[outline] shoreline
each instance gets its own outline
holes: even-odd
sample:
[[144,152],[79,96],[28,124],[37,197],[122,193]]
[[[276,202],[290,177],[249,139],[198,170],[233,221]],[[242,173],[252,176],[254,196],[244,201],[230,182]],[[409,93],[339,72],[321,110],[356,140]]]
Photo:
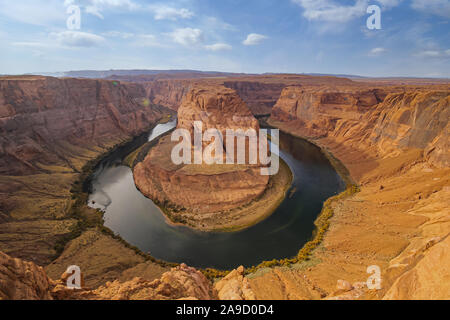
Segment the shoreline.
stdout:
[[[65,246],[73,240],[77,239],[82,233],[92,229],[96,229],[101,233],[118,241],[127,248],[132,250],[139,256],[143,257],[146,261],[150,261],[163,267],[175,267],[180,264],[157,259],[128,242],[119,235],[104,225],[104,212],[98,209],[95,209],[88,206],[88,201],[93,175],[100,164],[105,161],[116,152],[120,152],[122,148],[126,148],[135,143],[152,131],[156,126],[167,122],[167,116],[164,116],[149,125],[148,129],[144,132],[127,140],[115,145],[105,153],[99,155],[85,164],[77,179],[72,184],[71,194],[73,203],[71,207],[72,212],[71,214],[78,222],[77,226],[70,237],[62,239],[57,245],[62,249],[55,256],[52,263],[58,259],[64,252]],[[140,148],[138,146],[133,152]],[[90,220],[94,220],[92,223]]]
[[289,131],[282,129],[278,126],[276,121],[270,120],[270,117],[266,123],[266,124],[271,127],[275,128],[287,135],[304,140],[319,148],[329,161],[332,166],[341,177],[347,186],[353,184],[357,185],[355,181],[345,164],[331,152],[328,147],[318,142],[320,138],[316,139],[310,137],[299,135]]
[[[309,255],[312,250],[311,244],[314,244],[314,249],[323,240],[317,241],[317,237],[323,236],[324,231],[321,232],[317,222],[326,223],[333,215],[324,217],[326,212],[325,208],[337,197],[347,196],[350,177],[345,175],[348,170],[344,171],[340,168],[336,167],[336,162],[340,163],[339,159],[335,158],[326,148],[305,137],[296,135],[278,128],[281,131],[286,134],[306,141],[316,146],[321,150],[344,181],[348,188],[341,193],[324,201],[324,206],[322,210],[318,215],[315,223],[316,227],[313,232],[313,236],[311,240],[307,242],[304,246],[299,248],[299,252],[296,257],[262,262],[258,265],[253,267],[247,268],[246,274],[251,274],[262,268],[288,265],[301,262],[308,259]],[[280,164],[287,167],[290,177],[290,183],[286,185],[283,191],[283,197],[279,198],[270,210],[250,223],[245,225],[226,228],[219,228],[212,230],[201,230],[193,228],[184,224],[172,221],[169,216],[165,213],[165,209],[155,202],[168,225],[178,227],[186,227],[195,230],[205,232],[235,232],[247,229],[261,222],[271,216],[279,205],[283,202],[292,186],[293,174],[288,165],[280,158]],[[139,249],[131,245],[126,240],[114,234],[114,238],[118,239],[127,246],[136,251],[139,255],[144,256],[149,260],[164,265],[179,265],[165,261],[160,261]],[[205,268],[201,271],[210,278],[224,277],[229,271],[225,270],[220,270],[212,268]],[[102,224],[101,228],[105,234],[113,235],[114,233]],[[111,154],[109,153],[100,157],[99,163],[105,160]],[[158,137],[157,141],[162,137],[171,131]],[[144,146],[145,144],[132,152],[135,152]],[[156,122],[152,128],[161,123]],[[118,146],[113,150],[117,150],[120,146]],[[133,138],[129,143],[137,138]],[[259,199],[254,201],[258,203]],[[346,169],[344,165],[340,165]],[[125,156],[125,159],[129,156]]]
[[[181,215],[176,216],[177,212],[170,208],[170,206],[164,206],[156,200],[149,197],[142,192],[136,182],[135,177],[134,170],[137,165],[144,160],[151,150],[158,144],[160,140],[170,134],[174,129],[172,129],[162,134],[155,139],[142,145],[131,153],[125,156],[125,164],[131,168],[135,185],[138,191],[156,205],[168,225],[174,227],[185,227],[195,231],[217,233],[231,233],[245,230],[250,228],[265,220],[271,216],[288,196],[288,192],[291,190],[294,179],[293,172],[287,163],[280,156],[280,170],[275,176],[270,176],[268,185],[260,196],[248,203],[226,211],[220,211],[208,214],[207,219],[199,220],[187,216],[185,211],[182,217]],[[217,223],[207,221],[210,219],[216,219],[220,215],[222,216]],[[222,222],[224,218],[231,218],[232,222],[225,224]],[[187,215],[193,216],[197,215],[202,219],[202,215],[187,212]],[[180,222],[180,219],[185,220]]]
[[[313,251],[323,242],[324,237],[330,226],[330,220],[334,215],[332,204],[337,201],[341,201],[360,192],[360,187],[356,184],[351,176],[349,171],[342,162],[337,158],[325,147],[306,137],[300,136],[284,130],[280,128],[273,122],[269,120],[264,122],[268,126],[277,129],[286,134],[296,138],[301,139],[318,147],[330,162],[330,163],[345,183],[346,189],[338,194],[325,200],[321,211],[318,215],[314,223],[316,227],[310,240],[300,248],[298,253],[295,257],[282,259],[275,259],[271,261],[264,261],[258,265],[245,270],[245,275],[251,275],[264,268],[287,267],[307,261],[311,258]],[[210,274],[215,274],[217,270],[211,269],[207,269]]]
[[[276,175],[270,177],[269,185],[259,197],[246,205],[242,208],[238,208],[225,212],[244,217],[240,219],[241,223],[236,225],[215,226],[211,227],[199,226],[174,221],[173,212],[170,208],[164,207],[156,201],[146,196],[140,190],[136,184],[136,187],[144,196],[153,201],[160,211],[168,225],[175,227],[185,227],[195,231],[217,233],[230,233],[242,231],[248,229],[269,218],[283,202],[292,186],[293,180],[293,174],[288,164],[280,158],[280,172]],[[264,204],[268,192],[272,191],[275,185],[280,182],[282,182],[284,186],[281,190],[277,190],[275,197],[277,198],[271,200],[268,209]],[[265,211],[261,214],[251,214],[255,217],[249,221],[244,220],[249,216],[245,213],[249,211],[251,212],[262,210]],[[218,212],[214,215],[224,214],[224,212]]]
[[[361,183],[354,190],[348,189],[341,195],[328,199],[317,222],[324,226],[329,223],[328,232],[320,234],[302,249],[299,254],[309,254],[295,258],[296,264],[289,268],[285,268],[288,264],[275,263],[257,267],[249,272],[252,286],[258,291],[258,299],[271,299],[280,296],[276,293],[271,294],[266,291],[280,289],[293,274],[311,280],[302,286],[308,293],[292,288],[289,293],[304,296],[324,293],[329,296],[336,295],[336,281],[343,279],[354,284],[367,279],[366,267],[372,265],[380,266],[383,277],[383,285],[381,290],[377,291],[352,292],[348,294],[364,294],[356,299],[382,299],[386,294],[390,298],[405,295],[399,288],[404,287],[410,288],[422,280],[418,279],[411,284],[406,281],[411,275],[420,273],[423,269],[419,268],[421,258],[431,254],[429,250],[437,250],[434,246],[442,248],[447,238],[441,229],[432,227],[444,219],[444,205],[439,201],[449,192],[448,183],[448,168],[438,168],[430,166],[421,153],[410,148],[393,158],[377,158],[370,160],[378,166],[367,167],[361,177]],[[351,163],[352,157],[344,145],[322,140],[306,139],[319,147],[353,173],[360,168],[358,163]],[[349,174],[348,181],[352,181],[353,177]],[[269,268],[257,272],[262,267]],[[298,136],[288,131],[287,134]]]

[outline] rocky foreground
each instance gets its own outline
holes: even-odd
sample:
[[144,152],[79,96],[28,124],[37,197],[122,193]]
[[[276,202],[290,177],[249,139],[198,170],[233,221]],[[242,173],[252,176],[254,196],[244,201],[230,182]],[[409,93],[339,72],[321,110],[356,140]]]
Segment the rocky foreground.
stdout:
[[[35,77],[0,77],[0,251],[7,253],[0,255],[0,297],[4,299],[47,299],[178,298],[315,299],[450,299],[449,258],[450,209],[449,101],[450,89],[447,82],[400,85],[393,80],[378,82],[353,81],[341,78],[282,75],[227,79],[208,79],[206,82],[233,87],[256,115],[261,102],[265,101],[264,114],[274,103],[270,123],[285,131],[308,138],[343,162],[362,192],[332,203],[334,214],[324,240],[308,261],[288,267],[272,267],[244,276],[242,268],[214,286],[195,271],[184,266],[172,271],[168,265],[156,263],[99,228],[97,219],[88,220],[84,217],[96,217],[95,212],[85,207],[76,207],[70,191],[86,164],[116,145],[146,131],[167,113],[156,102],[176,110],[188,89],[195,83],[202,84],[205,80],[161,80],[136,84],[123,82]],[[58,281],[68,265],[79,265],[84,275],[86,289],[71,296]],[[382,290],[370,290],[366,287],[367,267],[375,265],[381,268]],[[161,277],[168,272],[176,273],[185,280],[170,280],[176,287],[169,287]]]
[[201,272],[183,264],[164,273],[159,279],[149,280],[140,276],[127,281],[118,281],[108,282],[104,285],[97,288],[89,288],[81,281],[81,289],[69,289],[67,285],[69,274],[65,273],[56,281],[49,278],[43,268],[32,263],[12,258],[0,251],[0,300],[220,300],[254,300],[255,298],[248,281],[243,275],[244,271],[243,266],[233,271],[226,277],[214,284],[207,279]]

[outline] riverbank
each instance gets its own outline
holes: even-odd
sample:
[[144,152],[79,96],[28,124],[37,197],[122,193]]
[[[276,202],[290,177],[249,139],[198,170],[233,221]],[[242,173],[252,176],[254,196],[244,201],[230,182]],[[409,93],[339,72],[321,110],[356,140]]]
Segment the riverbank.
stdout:
[[[227,191],[236,192],[233,188],[236,179],[243,174],[248,174],[249,170],[254,171],[259,175],[259,169],[243,165],[195,165],[175,166],[171,164],[170,153],[173,144],[170,140],[169,131],[156,139],[148,142],[126,157],[125,163],[133,169],[136,187],[145,196],[153,201],[160,209],[168,224],[172,226],[184,226],[196,230],[206,232],[233,232],[245,230],[264,220],[270,216],[284,200],[293,180],[293,175],[288,165],[280,158],[280,171],[275,175],[267,178],[267,186],[261,190],[261,194],[251,201],[228,209],[220,204],[219,199],[215,205],[218,209],[209,208],[210,212],[204,213],[192,212],[188,209],[173,205],[168,201],[161,203],[146,192],[142,192],[141,187],[137,180],[136,171],[139,171],[140,182],[145,187],[146,182],[157,186],[156,180],[164,180],[166,176],[178,172],[181,177],[176,179],[189,179],[195,181],[215,176],[224,186],[222,193]],[[144,173],[143,161],[150,163],[155,172]],[[163,186],[158,186],[159,193],[163,192]],[[151,156],[151,161],[146,159],[147,155]],[[230,180],[230,175],[235,175],[235,178]],[[141,177],[144,176],[146,180]]]
[[169,225],[176,226],[184,226],[196,230],[204,232],[236,232],[245,230],[255,225],[271,216],[285,198],[292,184],[293,176],[289,166],[280,158],[280,167],[279,172],[275,175],[270,177],[268,185],[263,194],[253,201],[248,204],[232,210],[202,215],[191,213],[185,211],[181,212],[158,204]]
[[[239,224],[234,220],[231,221],[232,225],[224,225],[222,216],[221,229],[217,228],[213,231],[228,232],[233,232],[246,229],[269,217],[285,198],[292,183],[293,176],[291,171],[285,162],[281,161],[279,174],[271,178],[271,182],[266,192],[258,199],[249,205],[234,212],[232,214],[240,215],[243,219],[237,220]],[[316,221],[317,230],[311,242],[306,244],[297,256],[293,258],[289,257],[285,259],[266,262],[262,263],[256,267],[248,269],[248,274],[257,270],[279,265],[284,266],[298,263],[305,260],[309,257],[309,253],[319,244],[328,225],[328,219],[330,218],[329,201],[327,201],[321,214]],[[133,154],[134,163],[139,159],[143,159],[143,153],[147,154],[151,147],[155,145],[159,139],[154,141],[145,143],[140,147],[136,146],[130,149],[130,154]],[[108,234],[109,234],[146,259],[146,260],[155,262],[163,267],[167,265],[152,258],[148,254],[143,254],[141,250],[133,246],[129,245],[119,237],[114,235],[109,229],[101,227]],[[212,278],[225,275],[227,272],[209,269],[204,272]],[[165,211],[165,216],[169,225],[180,225],[168,219],[170,212]],[[125,153],[122,157],[126,159]],[[102,157],[105,159],[110,155]],[[140,151],[132,151],[136,149]]]
[[[332,191],[335,187],[333,185],[343,183],[337,178],[333,178],[325,180],[332,184],[328,184],[319,177],[323,174],[328,177],[338,176],[319,148],[302,139],[286,134],[281,134],[280,139],[281,145],[286,154],[286,158],[296,171],[296,183],[295,188],[292,188],[288,197],[287,194],[293,181],[293,175],[287,164],[283,160],[281,163],[281,174],[272,178],[268,192],[262,195],[268,197],[261,199],[260,197],[248,206],[243,208],[239,208],[238,215],[243,213],[244,219],[249,220],[248,224],[237,225],[235,222],[230,228],[215,229],[214,232],[229,233],[245,230],[266,219],[274,212],[285,199],[287,200],[283,210],[279,215],[286,216],[281,221],[277,218],[270,220],[277,221],[274,226],[268,225],[260,229],[259,233],[262,237],[257,243],[264,242],[269,235],[264,236],[267,232],[272,233],[278,230],[285,230],[286,234],[293,234],[287,238],[294,236],[297,232],[305,235],[298,238],[298,245],[286,245],[292,249],[287,250],[285,254],[280,255],[280,250],[278,249],[269,255],[270,258],[277,257],[283,259],[274,263],[273,260],[261,263],[262,259],[254,260],[249,263],[243,259],[236,261],[250,267],[258,264],[257,269],[277,265],[286,265],[300,262],[299,259],[306,259],[312,246],[308,245],[299,255],[298,251],[310,236],[310,232],[313,232],[314,222],[318,216],[327,198],[343,188],[341,187]],[[161,253],[151,243],[147,243],[143,238],[134,236],[141,233],[146,235],[151,229],[152,233],[159,234],[163,232],[167,233],[166,240],[175,244],[179,236],[185,238],[184,243],[189,238],[190,232],[175,227],[182,226],[186,226],[186,224],[181,224],[169,218],[172,213],[166,206],[159,205],[159,211],[154,212],[149,208],[148,212],[141,212],[141,207],[153,206],[152,202],[147,203],[138,199],[142,194],[138,192],[139,196],[134,200],[135,206],[120,205],[108,213],[108,217],[109,221],[121,221],[122,212],[131,212],[126,218],[137,222],[137,225],[127,227],[123,224],[114,224],[112,228],[117,232],[124,234],[127,239],[144,250],[152,252],[162,259],[169,261],[176,261],[180,262],[193,260],[195,265],[195,254],[185,256],[181,252],[175,256],[176,260],[172,260],[171,257]],[[158,140],[169,138],[169,131],[156,139],[146,143],[142,146],[138,148],[139,152],[133,152],[133,157],[134,161],[144,159],[153,146],[157,145],[160,141]],[[115,181],[128,190],[134,190],[135,186],[133,180],[129,181],[133,184],[131,186],[127,180],[122,179],[123,174],[119,173],[116,178],[107,174],[109,177],[105,182],[110,180]],[[312,241],[322,236],[325,231],[327,220],[319,218],[316,222],[316,231]],[[319,194],[325,191],[328,196],[321,198],[320,202],[315,204],[313,209],[305,210],[304,206],[314,201],[315,193]],[[296,205],[292,206],[293,202],[289,199],[305,193],[307,190],[311,190],[309,196],[301,198],[300,203]],[[151,224],[146,227],[147,222],[145,217],[160,216],[166,218],[166,223],[160,224],[159,219],[154,220]],[[210,269],[206,273],[211,277],[222,276],[226,272]],[[196,240],[194,236],[192,244],[185,244],[190,248],[202,243],[201,237]],[[110,187],[99,180],[99,190]],[[281,188],[282,192],[277,201],[271,201]],[[123,198],[124,193],[115,187],[118,191],[117,195]],[[287,176],[283,173],[288,172],[288,179],[278,179],[279,177]],[[130,199],[134,198],[133,191],[127,195]],[[315,186],[325,182],[326,183],[317,190]],[[119,158],[129,158],[126,154],[122,154]],[[172,231],[165,231],[168,225],[171,226]],[[206,266],[214,264],[214,258],[209,262]],[[323,167],[329,168],[325,171],[316,168]],[[303,226],[309,226],[311,223],[311,229],[307,230]],[[222,270],[227,270],[230,266],[221,267]],[[255,267],[249,268],[249,272],[255,271]],[[229,238],[226,242],[231,244],[233,242]],[[315,180],[314,186],[308,184]],[[246,241],[251,241],[252,234]],[[223,216],[221,216],[221,222],[223,227]],[[116,163],[120,159],[116,159],[112,162]],[[121,169],[116,172],[126,172]],[[293,209],[296,213],[288,212]],[[199,257],[199,261],[206,260]],[[202,250],[201,245],[197,250]],[[228,250],[234,247],[230,245]],[[236,262],[232,262],[234,268]],[[152,243],[158,240],[153,239]],[[108,173],[110,169],[105,169]],[[329,210],[325,213],[330,214]],[[206,233],[202,236],[207,237]],[[300,221],[295,224],[294,221]],[[114,192],[109,195],[113,196]],[[327,205],[325,209],[329,209]],[[180,259],[180,254],[183,258]]]
[[[182,263],[201,268],[215,267],[221,270],[230,270],[242,264],[248,267],[256,265],[265,260],[276,258],[280,259],[296,256],[299,249],[309,240],[314,230],[314,222],[325,200],[343,190],[343,182],[319,148],[305,141],[285,134],[280,134],[281,157],[286,161],[294,176],[294,183],[281,183],[282,188],[292,186],[288,196],[280,196],[281,205],[276,204],[276,214],[271,213],[256,225],[237,232],[200,232],[165,221],[166,217],[154,202],[144,196],[136,188],[131,170],[122,164],[122,159],[126,158],[128,154],[121,154],[101,165],[101,169],[95,175],[94,183],[96,191],[90,195],[91,202],[95,200],[100,208],[105,207],[105,224],[132,244],[162,260]],[[136,159],[144,159],[149,151],[142,147]],[[161,134],[172,128],[165,126],[164,131],[156,130]],[[223,252],[232,252],[232,255],[224,255]],[[171,138],[169,134],[159,139]],[[158,141],[145,143],[150,146]]]
[[[131,245],[104,225],[103,212],[88,207],[87,202],[92,176],[95,170],[100,163],[112,157],[117,153],[130,152],[147,140],[149,132],[158,125],[160,121],[163,123],[167,122],[168,117],[163,117],[154,123],[142,134],[109,146],[106,152],[101,153],[85,163],[70,190],[71,198],[68,215],[75,222],[68,233],[61,237],[55,246],[56,256],[52,262],[44,268],[51,277],[56,279],[65,271],[68,265],[73,265],[75,260],[82,270],[87,286],[97,286],[116,279],[129,280],[139,275],[140,270],[145,269],[144,277],[149,280],[156,279],[176,265],[158,260],[143,252],[138,248]],[[128,274],[123,274],[126,269]],[[95,260],[95,264],[91,263]]]
[[[277,208],[281,204],[292,184],[293,179],[293,175],[288,165],[280,158],[280,170],[276,175],[269,177],[269,181],[264,191],[259,197],[247,204],[240,206],[236,209],[219,211],[213,213],[203,214],[199,214],[172,207],[167,203],[161,204],[155,199],[151,199],[160,209],[166,220],[167,224],[174,226],[183,226],[196,230],[206,232],[235,232],[244,230],[268,218]],[[126,157],[125,163],[133,169],[144,160],[147,155],[162,141],[168,140],[168,136],[172,130],[170,130],[158,138],[148,142]],[[191,165],[189,168],[189,174],[214,174],[231,172],[238,169],[243,170],[240,166],[229,166],[225,165],[213,166],[199,166]]]
[[[253,276],[262,270],[264,273],[271,269],[279,267],[288,268],[306,263],[311,260],[311,257],[316,249],[321,245],[326,233],[330,227],[330,221],[334,215],[334,208],[335,204],[354,195],[360,191],[360,187],[356,185],[345,165],[337,158],[333,154],[329,149],[313,140],[295,133],[284,130],[276,125],[280,124],[269,120],[263,120],[262,125],[268,127],[279,130],[285,134],[306,141],[319,148],[329,161],[346,184],[346,189],[341,193],[326,200],[321,211],[318,215],[315,224],[316,228],[310,241],[300,248],[298,254],[293,257],[287,257],[284,259],[276,259],[269,261],[264,261],[257,265],[245,270],[245,275]],[[211,269],[207,269],[207,275],[212,278],[225,276],[227,273]]]

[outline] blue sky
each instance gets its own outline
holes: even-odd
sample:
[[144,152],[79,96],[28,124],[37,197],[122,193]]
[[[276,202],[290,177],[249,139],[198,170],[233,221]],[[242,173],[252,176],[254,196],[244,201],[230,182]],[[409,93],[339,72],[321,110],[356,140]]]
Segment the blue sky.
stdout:
[[[407,76],[450,77],[450,0],[221,0],[185,0],[163,1],[121,0],[0,0],[0,74],[13,74],[93,69],[190,69],[253,73],[274,72],[352,74],[371,76]],[[365,23],[370,14],[366,12],[368,5],[378,5],[381,9],[382,30],[369,30]],[[81,28],[73,30],[67,28],[68,8],[75,5],[81,10]]]

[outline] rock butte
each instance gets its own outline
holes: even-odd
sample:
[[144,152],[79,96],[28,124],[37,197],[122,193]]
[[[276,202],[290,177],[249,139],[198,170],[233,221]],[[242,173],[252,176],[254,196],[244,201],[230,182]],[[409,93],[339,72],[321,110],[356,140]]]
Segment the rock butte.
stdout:
[[[204,164],[174,165],[171,159],[172,148],[179,142],[171,142],[170,135],[159,141],[158,145],[151,149],[149,153],[142,162],[137,164],[134,169],[134,177],[136,185],[142,193],[162,205],[172,222],[181,223],[202,230],[213,230],[238,229],[249,226],[267,216],[281,200],[289,185],[288,179],[284,168],[276,180],[281,176],[286,186],[277,191],[278,195],[270,195],[272,204],[268,206],[264,203],[265,208],[254,209],[259,204],[253,203],[265,194],[264,201],[268,196],[267,189],[272,188],[273,183],[268,182],[276,178],[261,175],[261,165],[212,165]],[[194,137],[193,129],[195,121],[201,121],[203,125],[203,133],[209,129],[218,129],[224,136],[227,129],[236,130],[240,129],[245,131],[252,129],[259,132],[259,124],[245,104],[240,98],[235,91],[221,86],[202,86],[191,89],[185,96],[178,111],[178,129],[185,129],[191,132],[191,137]],[[205,148],[210,143],[203,142]],[[226,141],[222,141],[221,145],[226,145]],[[248,208],[242,209],[243,205]]]
[[[0,250],[9,255],[0,254],[0,299],[62,299],[184,299],[188,298],[277,299],[447,299],[450,295],[449,214],[450,202],[449,107],[450,83],[425,79],[350,79],[289,75],[270,75],[206,79],[160,79],[136,83],[99,80],[59,79],[44,77],[0,77]],[[214,286],[186,265],[171,271],[169,267],[149,261],[106,233],[100,232],[94,224],[75,232],[79,215],[92,217],[96,214],[88,208],[80,208],[76,217],[72,215],[70,190],[83,166],[115,145],[147,130],[168,112],[156,103],[176,111],[189,87],[206,84],[225,85],[239,94],[255,114],[265,113],[274,105],[270,122],[285,131],[307,137],[342,161],[355,181],[361,185],[361,193],[333,203],[334,215],[321,247],[314,251],[310,261],[287,268],[272,268],[245,277],[242,269],[236,270]],[[75,260],[83,271],[87,289],[69,293],[54,283]],[[367,291],[363,284],[367,278],[366,267],[378,264],[382,270],[382,291]],[[61,239],[74,239],[63,245],[61,251],[54,251]],[[265,100],[264,112],[257,110]]]

